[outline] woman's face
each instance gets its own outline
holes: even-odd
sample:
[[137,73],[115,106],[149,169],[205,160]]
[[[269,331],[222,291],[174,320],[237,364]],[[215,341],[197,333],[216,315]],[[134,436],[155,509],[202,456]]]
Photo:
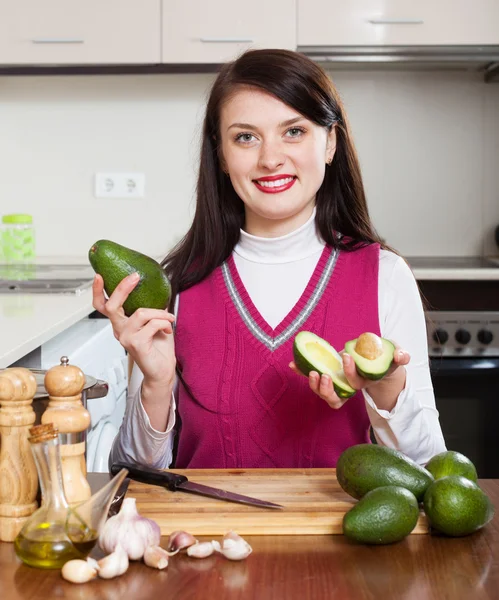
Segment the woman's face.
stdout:
[[248,233],[263,237],[274,237],[286,234],[296,229],[306,222],[312,213],[316,194],[323,181],[327,161],[334,156],[336,140],[334,127],[330,132],[325,128],[315,124],[275,97],[256,88],[240,88],[226,103],[221,110],[221,137],[222,163],[230,178],[234,189],[245,205],[245,228]]

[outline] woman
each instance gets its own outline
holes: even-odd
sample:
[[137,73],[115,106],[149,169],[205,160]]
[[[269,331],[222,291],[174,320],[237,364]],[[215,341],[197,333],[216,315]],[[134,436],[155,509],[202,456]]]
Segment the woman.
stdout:
[[[294,52],[279,50],[254,50],[223,66],[211,90],[204,123],[195,217],[189,232],[163,262],[173,284],[172,313],[142,308],[127,319],[121,306],[139,279],[128,276],[106,302],[101,277],[95,276],[94,307],[110,318],[116,336],[135,362],[125,417],[109,460],[136,461],[160,468],[171,465],[174,436],[178,442],[175,463],[177,468],[333,467],[344,448],[368,441],[371,426],[379,444],[395,447],[422,464],[445,448],[429,376],[425,320],[416,283],[405,261],[383,244],[370,222],[358,161],[343,108],[331,81],[317,64]],[[346,401],[336,396],[330,377],[312,372],[307,379],[299,374],[292,360],[292,342],[298,330],[312,331],[341,351],[345,342],[368,330],[398,343],[391,371],[377,383],[360,378],[350,356],[343,355],[345,376],[358,393]]]

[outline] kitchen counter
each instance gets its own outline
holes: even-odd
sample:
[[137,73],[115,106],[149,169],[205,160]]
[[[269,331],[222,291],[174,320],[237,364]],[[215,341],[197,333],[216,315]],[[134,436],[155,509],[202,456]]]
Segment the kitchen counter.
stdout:
[[[499,598],[499,511],[491,522],[482,530],[468,537],[450,538],[434,535],[411,535],[401,542],[386,546],[365,546],[350,542],[342,536],[247,536],[254,552],[243,562],[232,562],[217,554],[205,559],[190,558],[184,554],[171,557],[168,568],[159,572],[138,562],[133,562],[125,575],[113,580],[97,579],[86,584],[71,584],[62,579],[59,571],[44,571],[26,567],[15,556],[12,544],[0,543],[0,586],[2,600],[32,600],[52,598],[62,598],[79,600],[127,598],[144,600],[161,598],[182,599],[198,599],[319,600],[399,600],[403,599],[466,600],[490,600]],[[479,483],[499,509],[499,480],[481,480]],[[107,479],[107,474],[89,474],[89,480],[95,492]],[[100,557],[100,550],[94,549],[91,556]],[[167,540],[163,537],[160,545],[165,547]]]
[[69,327],[93,312],[91,288],[85,290],[79,295],[47,294],[0,294],[0,368],[7,367]]

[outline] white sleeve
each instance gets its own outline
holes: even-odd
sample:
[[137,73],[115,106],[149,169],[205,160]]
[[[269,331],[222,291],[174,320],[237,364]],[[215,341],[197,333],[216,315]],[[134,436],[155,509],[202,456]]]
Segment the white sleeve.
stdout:
[[[143,379],[143,375],[138,366],[134,363],[128,388],[126,408],[124,418],[110,452],[109,465],[115,462],[124,462],[145,464],[158,469],[169,467],[172,463],[176,404],[175,399],[178,387],[178,381],[175,382],[171,400],[169,417],[166,430],[161,432],[154,429],[141,401],[141,387]],[[176,298],[174,313],[178,315],[179,293]]]
[[141,387],[143,376],[139,368],[134,363],[127,396],[127,404],[124,418],[110,452],[109,463],[122,462],[146,464],[154,468],[168,468],[172,461],[175,418],[175,396],[172,394],[169,416],[166,431],[161,432],[154,429],[141,401]]
[[402,258],[389,251],[381,250],[380,255],[379,282],[378,290],[380,331],[383,337],[392,340],[411,355],[410,363],[405,367],[407,375],[405,387],[400,394],[394,408],[390,411],[378,409],[369,394],[364,391],[367,410],[376,439],[379,444],[397,449],[420,464],[425,464],[434,455],[445,450],[445,443],[439,421],[429,367],[427,334],[423,307],[416,281],[409,267]]

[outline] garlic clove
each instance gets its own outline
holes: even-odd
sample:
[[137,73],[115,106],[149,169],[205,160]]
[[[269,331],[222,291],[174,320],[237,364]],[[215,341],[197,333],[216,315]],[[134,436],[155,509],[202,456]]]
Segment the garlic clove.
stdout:
[[146,550],[144,554],[144,561],[147,566],[159,569],[163,569],[167,567],[170,554],[160,546],[149,546]]
[[213,554],[214,550],[215,550],[212,542],[200,542],[202,543],[197,543],[187,548],[187,554],[192,557],[199,558],[204,558],[209,556]]
[[66,562],[63,566],[61,572],[62,576],[64,579],[73,583],[84,583],[94,579],[97,575],[97,570],[94,568],[85,560],[76,559]]
[[242,560],[248,557],[252,552],[252,548],[243,538],[233,531],[229,531],[224,537],[221,544],[217,542],[213,541],[214,548],[230,560]]
[[183,531],[175,531],[170,534],[167,546],[168,552],[173,553],[169,555],[175,554],[181,550],[189,547],[199,542],[190,533]]
[[129,563],[128,555],[119,543],[114,552],[105,557],[98,562],[99,569],[98,570],[99,577],[106,579],[110,579],[118,576],[124,573],[128,569]]

